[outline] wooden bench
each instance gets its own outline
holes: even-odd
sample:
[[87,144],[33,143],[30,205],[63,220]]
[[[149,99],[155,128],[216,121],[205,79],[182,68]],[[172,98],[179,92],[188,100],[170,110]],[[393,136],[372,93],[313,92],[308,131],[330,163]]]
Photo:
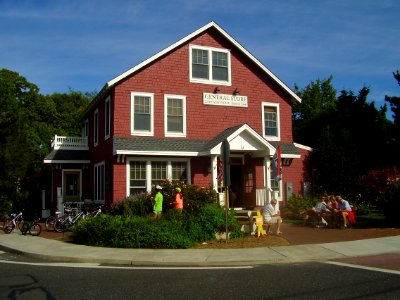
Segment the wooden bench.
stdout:
[[239,225],[241,225],[241,231],[245,232],[246,233],[254,234],[255,230],[255,218],[253,218],[257,215],[257,211],[251,210],[239,210],[234,212],[236,212],[236,213],[235,217]]

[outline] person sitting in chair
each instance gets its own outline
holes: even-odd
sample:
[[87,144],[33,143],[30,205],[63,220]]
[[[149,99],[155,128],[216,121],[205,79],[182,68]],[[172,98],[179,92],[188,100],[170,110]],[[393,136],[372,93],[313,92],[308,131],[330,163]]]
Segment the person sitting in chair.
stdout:
[[270,234],[270,230],[271,224],[276,223],[277,228],[276,229],[276,234],[279,235],[283,233],[280,230],[281,222],[282,224],[282,219],[280,215],[279,206],[277,206],[277,201],[276,199],[272,199],[270,203],[266,203],[264,207],[263,213],[264,221],[267,226],[266,234]]

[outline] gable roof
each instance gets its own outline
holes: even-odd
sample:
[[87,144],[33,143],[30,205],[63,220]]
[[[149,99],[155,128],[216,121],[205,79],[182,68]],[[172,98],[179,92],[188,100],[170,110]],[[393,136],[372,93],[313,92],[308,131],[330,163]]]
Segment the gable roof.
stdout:
[[203,33],[211,28],[215,29],[234,45],[239,50],[259,67],[281,87],[296,101],[301,102],[301,98],[298,96],[285,84],[266,67],[255,57],[248,51],[239,43],[219,26],[213,21],[195,31],[168,47],[152,56],[146,60],[133,67],[120,75],[111,80],[107,82],[103,89],[103,91],[108,89],[122,80],[156,60],[162,56],[175,49],[188,41],[198,35]]

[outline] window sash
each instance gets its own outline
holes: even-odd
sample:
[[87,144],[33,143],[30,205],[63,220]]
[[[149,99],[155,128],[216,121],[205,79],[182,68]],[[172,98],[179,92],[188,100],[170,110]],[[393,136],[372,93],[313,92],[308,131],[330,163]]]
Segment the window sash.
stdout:
[[178,180],[186,182],[187,163],[185,162],[173,162],[171,163],[172,171],[172,180]]
[[167,101],[167,131],[170,132],[174,132],[183,133],[183,101],[182,99],[172,98],[168,98]]
[[197,78],[205,79],[209,79],[209,68],[208,51],[206,50],[196,49],[192,49],[192,77]]
[[278,134],[278,129],[277,112],[276,108],[272,107],[265,107],[264,110],[264,121],[265,135],[270,136],[277,136]]
[[151,132],[151,97],[149,96],[137,95],[134,96],[133,105],[133,115],[134,113],[133,119],[134,117],[133,124],[133,131]]
[[107,138],[110,136],[111,120],[110,98],[107,98],[107,99],[105,103],[105,137]]
[[130,162],[130,193],[131,195],[139,193],[146,192],[146,162],[142,161],[134,161]]
[[211,48],[199,46],[190,46],[191,52],[190,51],[191,58],[191,81],[201,83],[217,84],[230,85],[230,54],[228,50],[222,49]]
[[228,80],[228,57],[227,53],[222,52],[212,51],[213,61],[212,68],[213,80],[229,81]]
[[97,201],[103,201],[104,203],[105,197],[105,164],[104,162],[94,166],[94,200]]
[[97,109],[94,113],[94,145],[97,145],[99,141],[99,114]]
[[152,185],[155,185],[160,184],[165,180],[167,179],[167,163],[163,161],[152,161],[151,164],[151,181]]

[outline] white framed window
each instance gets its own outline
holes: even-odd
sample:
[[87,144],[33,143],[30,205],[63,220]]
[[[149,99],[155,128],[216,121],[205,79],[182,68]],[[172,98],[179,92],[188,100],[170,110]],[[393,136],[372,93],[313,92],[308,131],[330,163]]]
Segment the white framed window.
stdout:
[[110,137],[111,125],[111,103],[110,96],[106,98],[105,103],[105,139],[107,139]]
[[82,133],[82,137],[87,139],[89,134],[89,123],[88,119],[85,119],[84,123],[83,124]]
[[283,180],[277,181],[276,180],[274,176],[273,167],[273,162],[272,164],[273,157],[268,158],[265,159],[264,168],[265,166],[265,185],[269,188],[271,192],[269,196],[272,197],[276,198],[278,201],[282,201],[282,189],[283,183],[282,185]]
[[99,112],[97,108],[94,112],[94,126],[93,130],[94,130],[93,134],[94,138],[94,146],[97,146],[99,142]]
[[105,163],[104,161],[99,163],[94,166],[94,202],[97,203],[104,203],[105,199]]
[[277,103],[262,102],[262,109],[263,135],[266,139],[271,140],[280,140],[280,121],[279,104]]
[[190,45],[190,82],[203,83],[208,84],[231,85],[231,62],[230,51],[226,49],[222,49],[192,45]]
[[151,186],[156,186],[154,185],[160,184],[165,180],[167,179],[167,162],[165,161],[152,161],[151,164]]
[[174,158],[127,158],[127,196],[144,192],[150,192],[153,186],[161,183],[166,180],[179,180],[190,184],[190,159]]
[[145,192],[147,191],[146,186],[146,161],[131,161],[129,164],[129,182],[128,187],[129,185],[129,190],[128,195],[132,195],[140,193]]
[[165,136],[169,136],[186,137],[186,97],[177,95],[164,95],[164,110],[165,118],[164,116],[165,124],[164,123],[165,130]]
[[150,93],[146,93],[132,92],[131,95],[131,131],[132,135],[152,136],[154,131],[153,127],[154,121],[154,94]]

